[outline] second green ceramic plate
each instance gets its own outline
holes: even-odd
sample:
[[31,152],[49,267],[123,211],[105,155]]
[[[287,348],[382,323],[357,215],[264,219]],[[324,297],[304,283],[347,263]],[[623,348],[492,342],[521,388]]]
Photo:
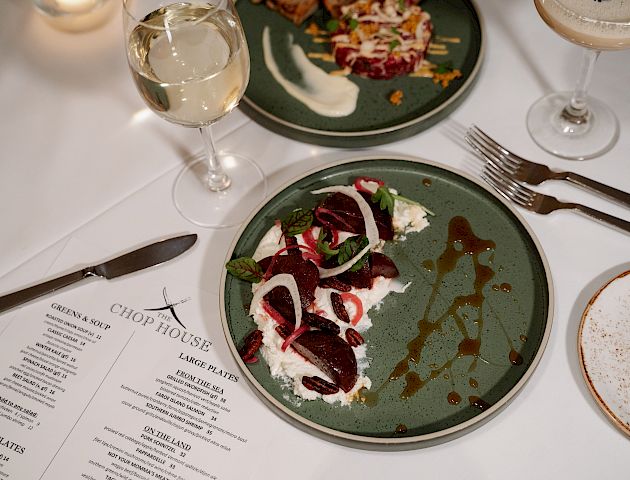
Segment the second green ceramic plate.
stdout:
[[[238,0],[237,9],[245,30],[251,56],[251,77],[242,104],[244,111],[265,127],[282,135],[306,142],[335,147],[362,147],[376,145],[406,138],[431,126],[443,118],[459,105],[474,82],[482,61],[484,45],[482,26],[475,5],[469,0],[424,0],[421,7],[431,14],[434,27],[434,35],[449,39],[458,39],[459,43],[443,42],[444,55],[428,55],[428,60],[435,64],[447,64],[462,71],[462,78],[454,80],[446,89],[426,78],[401,77],[388,80],[370,80],[352,74],[348,77],[359,86],[360,92],[356,110],[348,117],[334,118],[318,115],[290,95],[273,78],[265,65],[262,48],[262,31],[269,26],[273,53],[280,69],[287,78],[299,82],[299,75],[292,71],[287,48],[289,37],[307,52],[326,53],[330,47],[326,44],[315,44],[312,37],[303,31],[312,20],[324,29],[329,16],[322,8],[302,26],[296,26],[276,12],[270,10],[263,3],[255,4],[248,0]],[[402,90],[404,95],[403,103],[396,107],[389,102],[389,95],[396,90]],[[312,59],[317,66],[327,71],[340,69],[336,64]]]
[[548,339],[553,309],[551,281],[546,262],[536,239],[511,206],[474,179],[429,162],[405,158],[364,158],[321,169],[293,182],[266,202],[239,232],[228,257],[251,256],[264,233],[278,220],[297,207],[313,208],[318,198],[309,192],[330,185],[351,184],[358,175],[380,178],[389,186],[433,211],[429,228],[409,235],[405,241],[389,243],[384,250],[398,266],[402,283],[411,282],[404,294],[389,293],[380,309],[369,311],[374,324],[365,334],[370,365],[366,373],[372,381],[373,387],[348,407],[318,401],[302,401],[273,377],[264,361],[246,365],[238,358],[237,347],[256,325],[246,311],[252,297],[250,284],[225,274],[220,292],[224,330],[233,354],[253,388],[276,412],[296,425],[335,441],[365,448],[411,448],[438,442],[469,430],[498,411],[520,390],[538,363]]

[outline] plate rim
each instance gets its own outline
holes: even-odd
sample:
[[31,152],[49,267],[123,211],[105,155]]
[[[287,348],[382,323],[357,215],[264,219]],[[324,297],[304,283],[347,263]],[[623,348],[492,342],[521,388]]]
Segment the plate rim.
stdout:
[[615,281],[626,276],[630,275],[630,269],[612,277],[596,291],[587,303],[581,318],[577,338],[577,347],[580,369],[584,380],[592,396],[601,410],[611,422],[615,426],[626,435],[630,437],[630,427],[619,418],[610,408],[600,395],[592,381],[587,369],[585,362],[583,347],[583,332],[587,316],[590,310],[603,291],[611,285]]
[[295,183],[311,175],[331,168],[358,162],[374,160],[400,160],[435,167],[460,176],[480,187],[506,207],[522,225],[530,237],[543,264],[548,290],[548,309],[545,329],[538,349],[530,365],[523,375],[501,399],[486,410],[466,421],[443,430],[409,437],[383,438],[352,434],[326,427],[301,416],[287,408],[261,386],[242,360],[229,332],[225,307],[225,284],[228,272],[223,267],[221,275],[219,298],[221,322],[225,339],[234,359],[255,393],[272,407],[272,411],[299,428],[307,427],[307,433],[323,436],[328,440],[348,446],[367,449],[384,448],[410,449],[417,448],[423,444],[439,443],[466,432],[476,426],[480,426],[504,408],[522,389],[537,368],[547,347],[551,332],[555,310],[555,301],[554,286],[550,266],[538,238],[520,213],[505,199],[480,180],[458,169],[418,157],[393,154],[355,156],[316,167],[287,181],[267,196],[243,223],[236,233],[229,248],[223,264],[230,260],[236,246],[244,231],[261,209],[281,192]]
[[425,114],[403,123],[388,127],[377,129],[352,132],[346,132],[330,130],[322,130],[295,124],[270,113],[251,100],[246,91],[242,98],[244,103],[258,114],[266,118],[279,126],[301,133],[329,139],[360,138],[370,138],[405,130],[437,115],[452,104],[459,100],[463,95],[467,94],[472,85],[476,80],[485,56],[486,42],[486,35],[485,22],[475,0],[461,0],[470,4],[478,20],[480,33],[480,44],[478,56],[469,76],[460,86],[454,94],[438,106]]

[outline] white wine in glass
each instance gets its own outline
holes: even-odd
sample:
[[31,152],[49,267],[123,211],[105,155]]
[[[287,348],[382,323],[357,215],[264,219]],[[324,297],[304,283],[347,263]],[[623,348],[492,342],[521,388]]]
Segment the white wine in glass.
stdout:
[[597,58],[602,50],[617,50],[630,48],[630,0],[533,0],[538,12],[543,20],[556,32],[564,38],[583,47],[583,59],[579,77],[574,91],[553,93],[542,98],[531,107],[527,119],[528,129],[532,137],[540,147],[551,153],[564,158],[580,160],[596,157],[608,151],[616,143],[619,132],[618,122],[612,110],[602,102],[587,95],[587,91]]
[[246,88],[249,77],[249,55],[242,27],[231,0],[196,1],[173,3],[157,0],[124,0],[125,35],[129,66],[137,88],[147,105],[162,118],[176,124],[200,129],[206,147],[204,156],[185,168],[177,178],[173,192],[174,203],[183,216],[197,225],[217,228],[240,224],[266,195],[266,180],[260,168],[251,160],[240,155],[219,153],[215,151],[210,126],[237,106]]

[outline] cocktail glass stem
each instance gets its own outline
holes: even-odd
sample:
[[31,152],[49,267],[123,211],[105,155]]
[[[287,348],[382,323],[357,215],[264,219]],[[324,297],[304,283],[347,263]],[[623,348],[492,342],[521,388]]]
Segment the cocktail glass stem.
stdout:
[[[579,77],[570,101],[563,110],[561,114],[563,119],[573,124],[580,125],[584,124],[588,122],[589,112],[587,102],[587,90],[590,83],[596,62],[601,51],[587,48],[583,48],[583,54]],[[571,133],[570,129],[567,133]]]
[[199,128],[205,148],[208,169],[206,181],[209,189],[216,192],[225,190],[231,185],[231,179],[225,172],[218,157],[214,143],[211,127],[210,125]]

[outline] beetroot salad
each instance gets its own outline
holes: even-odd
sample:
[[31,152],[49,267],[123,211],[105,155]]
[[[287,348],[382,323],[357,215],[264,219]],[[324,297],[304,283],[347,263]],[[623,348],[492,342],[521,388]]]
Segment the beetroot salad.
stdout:
[[329,27],[331,31],[332,53],[337,64],[344,68],[348,68],[355,74],[372,79],[388,79],[416,71],[422,63],[430,43],[433,28],[430,15],[418,5],[410,0],[360,0],[340,8],[343,16],[338,20],[334,20]]

